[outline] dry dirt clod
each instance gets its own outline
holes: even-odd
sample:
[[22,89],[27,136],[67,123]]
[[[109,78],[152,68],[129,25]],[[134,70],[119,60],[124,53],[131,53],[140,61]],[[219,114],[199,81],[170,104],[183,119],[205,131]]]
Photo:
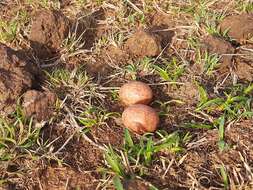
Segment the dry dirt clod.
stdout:
[[61,46],[63,41],[67,36],[69,32],[70,28],[70,22],[67,17],[64,16],[61,12],[54,10],[45,10],[43,9],[36,14],[31,27],[31,32],[29,38],[31,42],[31,45],[35,52],[38,57],[42,59],[47,59],[55,55],[59,50],[60,46]]
[[35,116],[36,119],[39,120],[39,121],[48,119],[52,113],[54,104],[56,100],[56,96],[54,93],[48,92],[42,92],[34,90],[30,90],[25,93],[23,97],[23,105],[24,112],[27,117]]
[[169,15],[165,13],[161,12],[157,11],[159,12],[154,13],[151,18],[151,24],[154,26],[164,26],[162,25],[173,26],[175,23],[174,18],[173,18]]
[[235,40],[240,43],[243,43],[253,37],[253,13],[249,14],[243,13],[245,14],[238,15],[234,15],[226,17],[220,24],[220,28],[222,32],[224,32],[228,30],[228,35]]
[[68,168],[56,168],[48,167],[48,168],[41,172],[40,176],[41,180],[41,185],[44,190],[48,190],[55,189],[55,190],[78,189],[87,190],[96,189],[97,184],[95,181],[97,180],[89,173],[80,173]]
[[0,58],[1,56],[0,65],[0,113],[6,115],[4,114],[9,114],[15,110],[17,100],[24,92],[32,87],[32,85],[34,78],[30,71],[32,69],[32,65],[28,64],[23,57],[20,57],[20,56],[17,52],[3,44],[0,44]]
[[188,81],[188,79],[185,79],[185,83],[181,85],[178,89],[173,89],[176,87],[172,87],[168,89],[168,95],[174,97],[176,97],[181,100],[185,103],[189,105],[193,105],[199,102],[200,97],[197,85],[195,85],[193,81]]
[[236,69],[235,67],[235,72],[239,79],[248,81],[252,82],[253,80],[253,64],[252,62],[247,60],[243,60],[237,59],[236,66],[235,64]]
[[220,69],[221,71],[228,68],[232,64],[232,60],[233,56],[231,54],[235,53],[235,49],[230,43],[223,39],[218,37],[210,36],[208,36],[204,38],[202,44],[202,51],[206,51],[210,53],[211,54],[217,54],[222,57],[221,58],[220,61],[223,63],[220,65]]
[[105,50],[104,50],[102,54],[106,56],[105,60],[113,63],[118,65],[123,64],[125,64],[127,61],[129,57],[129,56],[125,51],[118,47],[113,45],[108,46]]
[[141,30],[132,35],[126,42],[124,46],[125,50],[130,53],[130,54],[141,58],[146,56],[150,56],[151,57],[156,56],[160,54],[162,49],[161,43],[161,39],[158,35],[147,32]]

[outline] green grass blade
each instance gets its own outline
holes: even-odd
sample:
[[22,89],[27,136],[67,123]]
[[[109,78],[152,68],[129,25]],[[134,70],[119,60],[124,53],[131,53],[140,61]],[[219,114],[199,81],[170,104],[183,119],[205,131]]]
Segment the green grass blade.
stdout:
[[116,190],[124,190],[123,186],[119,177],[120,176],[115,176],[113,179],[113,183]]

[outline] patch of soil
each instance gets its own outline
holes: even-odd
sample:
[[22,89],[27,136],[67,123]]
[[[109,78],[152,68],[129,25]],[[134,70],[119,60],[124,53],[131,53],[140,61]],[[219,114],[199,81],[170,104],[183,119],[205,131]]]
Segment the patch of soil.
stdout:
[[49,167],[44,170],[40,172],[40,176],[39,177],[42,189],[47,190],[55,189],[60,190],[65,190],[78,189],[87,190],[96,189],[98,183],[96,179],[91,173],[77,172],[69,168],[55,168]]
[[41,59],[47,59],[54,56],[58,53],[59,49],[61,46],[64,39],[68,36],[70,28],[70,22],[67,17],[64,16],[60,11],[52,10],[43,10],[45,9],[38,11],[35,15],[32,23],[31,30],[29,38],[31,42],[31,46],[35,52],[37,56]]
[[171,16],[163,12],[157,12],[151,16],[151,23],[152,27],[148,30],[151,32],[160,36],[162,48],[167,48],[172,41],[173,37],[175,34],[175,32],[169,29],[173,27],[174,27],[175,23],[174,22],[175,19]]
[[175,22],[174,24],[174,17],[173,19],[170,15],[163,12],[157,11],[159,12],[154,13],[151,18],[151,24],[154,26],[161,26],[166,25],[172,27],[170,26],[174,26]]
[[75,137],[75,138],[68,143],[64,152],[63,156],[65,163],[78,170],[83,170],[81,171],[90,170],[88,171],[95,170],[102,166],[103,154],[101,151],[87,142],[81,139],[79,139]]
[[248,60],[243,60],[237,59],[237,61],[235,67],[235,72],[239,79],[248,81],[252,82],[253,80],[253,66],[252,61]]
[[122,143],[123,143],[124,133],[124,128],[120,126],[121,127],[115,127],[115,124],[111,123],[109,126],[107,125],[96,127],[95,127],[91,130],[91,134],[92,134],[95,140],[101,144],[105,144],[108,145],[110,144],[116,147],[121,147]]
[[222,188],[222,178],[220,174],[220,167],[223,165],[226,169],[226,171],[230,179],[231,186],[235,186],[242,183],[242,179],[250,181],[251,180],[247,172],[247,167],[253,164],[252,140],[251,136],[253,128],[253,120],[245,120],[238,123],[232,125],[226,128],[225,133],[225,141],[228,145],[229,148],[221,152],[218,147],[219,136],[218,135],[218,130],[214,130],[204,131],[197,137],[197,144],[191,144],[188,149],[186,158],[180,168],[184,170],[187,174],[191,174],[191,178],[187,177],[189,179],[184,182],[191,184],[191,180],[194,179],[199,183],[196,183],[196,188],[210,188],[214,187],[218,188]]
[[30,70],[34,67],[30,64],[17,52],[3,44],[0,44],[0,58],[1,56],[0,65],[0,112],[4,114],[9,114],[15,110],[17,100],[22,94],[33,86],[34,77]]
[[[102,166],[103,152],[99,149],[93,146],[82,138],[81,135],[77,134],[70,138],[75,132],[76,134],[76,129],[70,125],[65,125],[60,124],[56,125],[43,128],[43,137],[44,141],[50,142],[54,141],[53,146],[55,151],[61,150],[58,155],[59,159],[63,159],[63,162],[75,170],[82,171],[94,171]],[[53,166],[57,167],[59,165],[52,162]],[[65,120],[60,122],[66,122]],[[62,146],[65,144],[64,148]],[[69,118],[64,118],[67,119]]]
[[53,111],[55,102],[56,100],[56,96],[55,94],[48,91],[42,92],[34,90],[28,90],[23,96],[23,102],[22,106],[24,110],[24,114],[28,117],[35,116],[36,119],[40,121],[49,119]]
[[129,56],[125,51],[118,47],[114,45],[109,45],[104,51],[103,49],[102,55],[106,56],[104,57],[105,61],[109,62],[116,65],[122,65],[128,62]]
[[150,56],[151,57],[156,56],[160,54],[162,50],[161,42],[161,38],[157,35],[152,33],[141,30],[139,31],[138,31],[134,34],[126,41],[124,45],[124,49],[130,54],[134,56],[136,56],[142,58],[146,56]]
[[149,188],[143,181],[135,179],[131,179],[133,180],[127,180],[123,182],[124,189],[127,190],[137,190],[135,189],[140,190],[149,190]]
[[169,29],[169,26],[164,24],[162,25],[156,26],[158,25],[152,26],[150,29],[149,27],[149,31],[153,34],[158,35],[161,40],[161,45],[162,49],[167,48],[168,48],[172,41],[173,37],[175,34],[175,32],[171,30],[167,30]]
[[232,144],[238,147],[244,147],[245,150],[250,151],[250,155],[253,161],[253,154],[252,150],[253,146],[253,139],[251,138],[251,134],[253,134],[253,121],[252,119],[250,120],[246,120],[239,123],[237,123],[226,129],[226,137],[230,142],[230,144]]
[[193,105],[197,103],[198,103],[200,96],[197,85],[195,85],[193,81],[184,80],[186,81],[181,85],[178,87],[173,86],[169,86],[167,94],[172,97],[174,98],[172,99],[178,99],[189,105]]
[[112,72],[114,67],[119,67],[119,66],[127,64],[129,61],[129,57],[130,57],[128,53],[120,48],[114,45],[109,45],[109,46],[101,50],[98,55],[94,56],[94,58],[89,60],[90,61],[86,62],[85,69],[86,67],[87,72],[93,76],[97,76],[99,74],[106,76],[110,73]]
[[[223,63],[219,66],[219,70],[222,71],[226,70],[230,67],[231,67],[233,55],[232,57],[231,53],[232,55],[235,51],[235,49],[230,43],[223,39],[219,37],[211,36],[209,35],[202,40],[202,49],[201,47],[202,52],[206,52],[205,51],[209,52],[209,54],[216,54],[220,56],[221,56],[220,62]],[[229,55],[226,55],[227,54]]]
[[234,15],[226,17],[220,24],[220,28],[222,32],[228,31],[228,35],[235,40],[240,43],[244,43],[245,42],[253,37],[253,13],[249,14],[243,13],[245,14],[238,15]]

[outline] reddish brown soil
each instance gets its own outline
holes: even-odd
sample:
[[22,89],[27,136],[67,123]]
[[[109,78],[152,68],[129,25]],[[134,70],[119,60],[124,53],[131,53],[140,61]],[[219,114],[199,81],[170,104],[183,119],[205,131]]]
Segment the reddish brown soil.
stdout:
[[0,64],[0,112],[2,113],[9,114],[13,111],[15,110],[16,104],[17,99],[18,100],[19,96],[27,90],[32,87],[34,77],[33,76],[30,72],[32,66],[27,63],[24,59],[25,58],[20,57],[19,54],[12,49],[3,44],[0,44],[0,55],[1,59]]
[[[78,189],[87,190],[96,189],[97,183],[95,177],[89,172],[85,173],[81,173],[73,170],[70,168],[64,167],[66,168],[55,168],[49,167],[44,170],[40,172],[38,177],[40,178],[41,186],[42,189],[48,190],[55,189],[60,190],[64,190],[68,189],[69,190],[74,189]],[[93,181],[93,183],[89,182]]]
[[126,42],[124,47],[126,51],[135,56],[139,57],[152,56],[156,56],[160,54],[162,50],[161,43],[161,39],[157,35],[143,31],[138,31],[129,38]]
[[208,36],[203,39],[203,47],[202,51],[206,51],[210,53],[208,54],[216,54],[220,56],[221,56],[220,62],[223,63],[219,66],[221,71],[228,68],[231,67],[233,55],[235,51],[234,47],[228,42],[221,38],[212,36]]
[[146,184],[145,186],[145,183],[140,180],[128,180],[124,182],[123,187],[124,185],[125,190],[137,190],[135,189],[142,190],[149,190],[149,188]]
[[23,96],[23,105],[24,113],[27,117],[36,116],[34,117],[38,120],[48,120],[51,115],[53,111],[56,99],[56,95],[50,92],[42,92],[34,90],[29,90],[31,91],[27,91]]
[[228,16],[221,22],[220,27],[222,32],[228,31],[228,35],[232,38],[239,42],[243,42],[242,43],[248,40],[253,37],[253,14],[248,14],[244,13],[246,14]]
[[70,21],[60,12],[59,11],[41,10],[35,15],[33,21],[30,35],[31,45],[37,56],[42,59],[47,59],[55,55],[59,50],[63,42],[63,41],[68,35],[70,28]]
[[177,99],[182,101],[187,104],[192,105],[196,104],[199,101],[200,97],[197,85],[195,85],[193,80],[189,79],[185,79],[183,84],[178,86],[173,86],[171,85],[168,89],[167,94],[172,97],[177,97]]
[[253,81],[253,65],[251,61],[249,60],[238,60],[236,64],[235,72],[239,79],[249,81]]

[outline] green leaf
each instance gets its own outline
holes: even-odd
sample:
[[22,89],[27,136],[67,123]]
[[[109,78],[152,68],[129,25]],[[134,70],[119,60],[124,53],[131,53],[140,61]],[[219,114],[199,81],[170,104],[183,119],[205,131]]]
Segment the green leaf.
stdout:
[[117,189],[115,190],[124,190],[123,186],[119,177],[119,176],[116,175],[113,179],[113,183],[115,188]]
[[186,124],[183,126],[189,128],[202,129],[213,129],[214,127],[212,125],[206,124],[190,123]]
[[111,146],[110,146],[106,153],[105,152],[105,156],[106,160],[111,167],[113,171],[117,174],[121,176],[124,176],[123,166],[121,164],[119,160],[120,160],[119,157],[114,151]]
[[131,137],[130,133],[128,129],[125,129],[125,133],[124,136],[125,142],[128,147],[134,147],[134,143]]
[[198,87],[199,95],[200,93],[200,104],[202,104],[208,101],[208,95],[205,89],[197,83],[196,83]]
[[226,189],[228,189],[229,185],[229,183],[227,173],[225,167],[222,165],[221,164],[220,171],[223,181],[225,190]]
[[224,128],[225,122],[225,115],[223,115],[218,119],[219,123],[219,138],[220,140],[224,140],[225,126]]
[[217,106],[224,102],[225,101],[221,98],[217,98],[210,100],[200,106],[195,110],[198,111],[199,111],[214,105],[218,105]]
[[146,164],[150,164],[151,160],[151,158],[153,154],[154,150],[153,152],[153,145],[154,143],[151,137],[150,137],[147,142],[146,148],[144,153],[144,157],[145,157]]
[[170,77],[167,71],[168,70],[163,69],[160,67],[156,65],[153,66],[159,74],[162,79],[166,81],[169,81],[170,79]]
[[253,90],[253,84],[251,84],[246,88],[244,90],[244,94],[250,94]]

